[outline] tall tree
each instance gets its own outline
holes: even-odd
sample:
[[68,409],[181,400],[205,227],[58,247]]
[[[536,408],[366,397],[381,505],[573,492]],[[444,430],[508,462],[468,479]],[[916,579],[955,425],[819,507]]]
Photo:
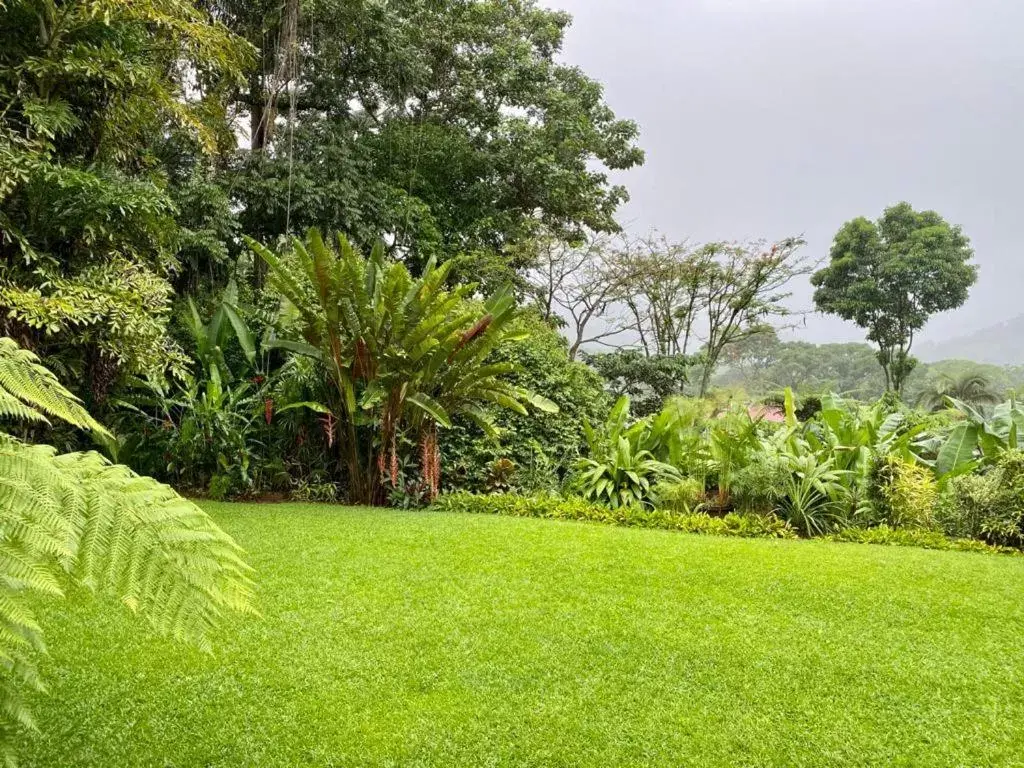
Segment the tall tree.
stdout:
[[617,255],[623,246],[612,236],[591,233],[578,241],[570,242],[549,233],[542,236],[531,238],[517,248],[529,248],[533,254],[526,259],[533,267],[526,272],[525,282],[529,293],[546,321],[562,327],[569,341],[569,359],[574,360],[583,346],[589,344],[606,344],[608,340],[635,328],[628,314],[622,311],[622,300],[633,288],[631,265]]
[[973,254],[969,241],[958,226],[950,225],[935,211],[915,211],[906,201],[886,209],[875,223],[861,216],[844,224],[834,239],[829,264],[812,276],[815,304],[820,311],[850,320],[867,330],[868,339],[877,345],[879,362],[883,368],[887,389],[899,394],[917,362],[910,354],[915,335],[933,314],[962,306],[977,277],[977,268],[971,261]]
[[799,252],[804,244],[803,239],[794,237],[770,244],[762,241],[747,243],[714,243],[704,246],[704,251],[711,256],[711,266],[707,274],[705,291],[703,365],[699,390],[701,397],[707,393],[714,371],[723,352],[728,346],[765,332],[766,328],[794,313],[785,301],[792,295],[789,287],[794,278],[811,273],[813,267]]
[[620,300],[628,307],[641,343],[648,356],[687,356],[695,339],[696,323],[699,316],[707,308],[709,281],[714,271],[714,252],[708,248],[670,242],[666,238],[653,235],[636,241],[618,255],[618,271],[627,276],[626,289],[620,292]]
[[252,149],[234,159],[231,186],[246,231],[264,240],[312,226],[346,232],[355,242],[368,245],[384,233],[391,248],[417,270],[433,255],[486,250],[497,253],[541,223],[561,235],[574,238],[584,230],[615,230],[614,211],[627,197],[625,189],[609,182],[607,170],[628,168],[642,162],[635,123],[618,119],[604,102],[601,86],[577,69],[556,61],[570,16],[539,7],[534,0],[455,0],[449,3],[411,0],[371,3],[330,0],[278,3],[223,0],[213,3],[220,18],[259,48],[261,56],[237,96],[236,110],[250,117]]

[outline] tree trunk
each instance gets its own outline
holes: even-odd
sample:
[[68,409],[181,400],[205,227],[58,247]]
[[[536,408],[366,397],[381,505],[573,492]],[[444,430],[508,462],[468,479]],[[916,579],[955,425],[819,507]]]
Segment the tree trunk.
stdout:
[[428,502],[433,502],[438,496],[440,485],[440,452],[436,424],[429,420],[424,426],[421,437],[421,473]]
[[714,367],[710,361],[705,361],[702,372],[698,396],[701,398],[705,397],[710,386],[710,383]]
[[357,433],[352,418],[345,416],[344,420],[345,426],[345,438],[339,441],[339,448],[348,473],[348,498],[351,503],[359,505],[372,505],[373,499],[371,484],[367,482],[367,474],[360,457]]

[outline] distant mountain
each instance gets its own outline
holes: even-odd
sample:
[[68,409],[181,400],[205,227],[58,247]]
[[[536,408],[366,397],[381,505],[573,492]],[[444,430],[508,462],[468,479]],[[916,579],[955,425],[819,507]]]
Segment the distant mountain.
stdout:
[[1024,365],[1024,314],[1015,318],[983,329],[964,336],[933,342],[923,343],[914,347],[913,354],[925,362],[953,359],[969,360],[1000,365]]

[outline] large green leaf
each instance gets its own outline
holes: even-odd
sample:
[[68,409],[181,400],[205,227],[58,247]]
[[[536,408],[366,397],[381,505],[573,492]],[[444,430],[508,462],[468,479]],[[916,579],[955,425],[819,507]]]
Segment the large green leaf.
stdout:
[[277,413],[282,413],[291,410],[302,409],[306,409],[325,414],[329,414],[332,412],[330,408],[322,403],[311,401],[298,401],[286,405],[277,409]]
[[524,400],[539,410],[545,413],[558,413],[560,409],[558,405],[549,399],[538,394],[523,390],[521,390],[520,394]]
[[225,301],[221,306],[221,308],[228,319],[234,330],[240,345],[247,360],[252,365],[255,361],[256,351],[254,338],[250,330],[247,325],[238,313],[236,308]]
[[936,474],[940,477],[971,461],[978,443],[979,433],[978,425],[971,423],[962,423],[953,428],[939,451],[935,466]]
[[448,428],[452,426],[450,416],[444,408],[432,398],[424,393],[415,393],[407,398],[407,402],[419,408],[430,416],[438,423]]
[[785,387],[784,396],[785,422],[787,426],[791,428],[797,426],[797,418],[795,412],[794,395],[792,389],[789,387]]
[[304,342],[282,339],[269,339],[265,346],[271,349],[280,349],[293,352],[297,354],[319,360],[322,360],[324,356],[320,349]]

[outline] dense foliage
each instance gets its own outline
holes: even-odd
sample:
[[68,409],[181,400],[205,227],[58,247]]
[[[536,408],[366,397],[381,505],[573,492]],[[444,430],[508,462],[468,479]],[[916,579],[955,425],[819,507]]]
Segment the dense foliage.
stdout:
[[177,209],[162,155],[171,142],[182,142],[198,154],[215,148],[224,129],[213,94],[230,81],[248,53],[244,43],[185,0],[145,0],[133,3],[74,0],[58,3],[15,0],[0,8],[0,247],[0,309],[4,332],[59,360],[69,380],[85,381],[90,403],[102,406],[122,373],[161,376],[165,370],[181,372],[187,361],[166,334],[172,291],[169,279],[192,233],[176,219]]
[[1024,369],[972,366],[954,361],[914,369],[913,339],[931,315],[962,305],[977,275],[968,238],[936,214],[899,203],[874,222],[854,218],[837,233],[827,265],[812,277],[818,309],[858,323],[874,344],[819,345],[778,339],[794,318],[792,290],[813,271],[801,238],[692,243],[625,234],[614,216],[628,195],[609,175],[642,163],[636,124],[614,116],[597,82],[559,57],[570,16],[526,0],[348,2],[344,0],[0,0],[0,420],[0,733],[6,745],[29,720],[20,690],[38,685],[34,660],[42,645],[35,595],[61,597],[75,584],[113,595],[163,631],[205,646],[223,611],[251,611],[249,574],[236,545],[200,509],[177,494],[335,501],[596,522],[745,537],[815,537],[985,551],[1024,550],[1024,412],[1013,390],[1024,383]]
[[244,71],[245,85],[231,96],[236,109],[249,115],[250,147],[233,157],[226,179],[246,233],[265,241],[308,227],[344,231],[358,246],[369,247],[383,232],[393,235],[392,247],[422,266],[430,256],[501,251],[503,245],[528,234],[539,221],[562,233],[617,229],[613,212],[628,197],[624,188],[610,183],[606,171],[631,168],[643,161],[635,123],[617,118],[603,100],[602,87],[579,70],[557,60],[571,16],[541,7],[533,0],[477,0],[437,3],[403,0],[385,3],[313,2],[294,0],[278,3],[220,0],[211,4],[226,25],[254,45],[258,56]]
[[586,360],[604,379],[611,394],[616,397],[629,396],[633,413],[642,416],[657,412],[668,398],[683,394],[691,373],[700,365],[700,357],[679,355],[647,355],[638,350],[626,349],[613,352],[586,355]]
[[379,246],[365,259],[340,235],[337,252],[328,247],[315,229],[305,243],[295,239],[290,260],[285,261],[251,240],[250,244],[269,265],[275,286],[287,303],[285,311],[298,314],[293,326],[301,340],[279,339],[274,345],[315,360],[333,389],[330,402],[320,408],[336,419],[336,439],[345,462],[350,499],[358,503],[384,503],[387,484],[394,490],[401,488],[399,445],[408,442],[418,448],[420,482],[416,489],[431,501],[440,489],[441,463],[438,428],[451,428],[454,415],[464,416],[491,437],[498,436],[488,405],[507,408],[526,416],[526,403],[548,412],[558,410],[551,402],[503,379],[516,368],[509,362],[485,363],[493,350],[510,337],[515,303],[507,293],[498,293],[476,308],[465,301],[476,286],[462,285],[447,291],[444,283],[453,263],[428,262],[420,278],[413,278],[404,264],[387,260]]
[[531,310],[518,314],[510,324],[511,336],[492,351],[486,362],[508,364],[515,367],[508,376],[509,382],[545,398],[557,406],[557,412],[532,411],[525,415],[510,409],[501,409],[493,414],[498,439],[487,439],[478,426],[465,419],[453,418],[453,428],[443,431],[439,437],[446,470],[441,482],[445,488],[484,491],[516,489],[525,491],[556,490],[574,467],[585,445],[583,422],[603,420],[609,403],[600,376],[588,366],[568,359],[566,339]]

